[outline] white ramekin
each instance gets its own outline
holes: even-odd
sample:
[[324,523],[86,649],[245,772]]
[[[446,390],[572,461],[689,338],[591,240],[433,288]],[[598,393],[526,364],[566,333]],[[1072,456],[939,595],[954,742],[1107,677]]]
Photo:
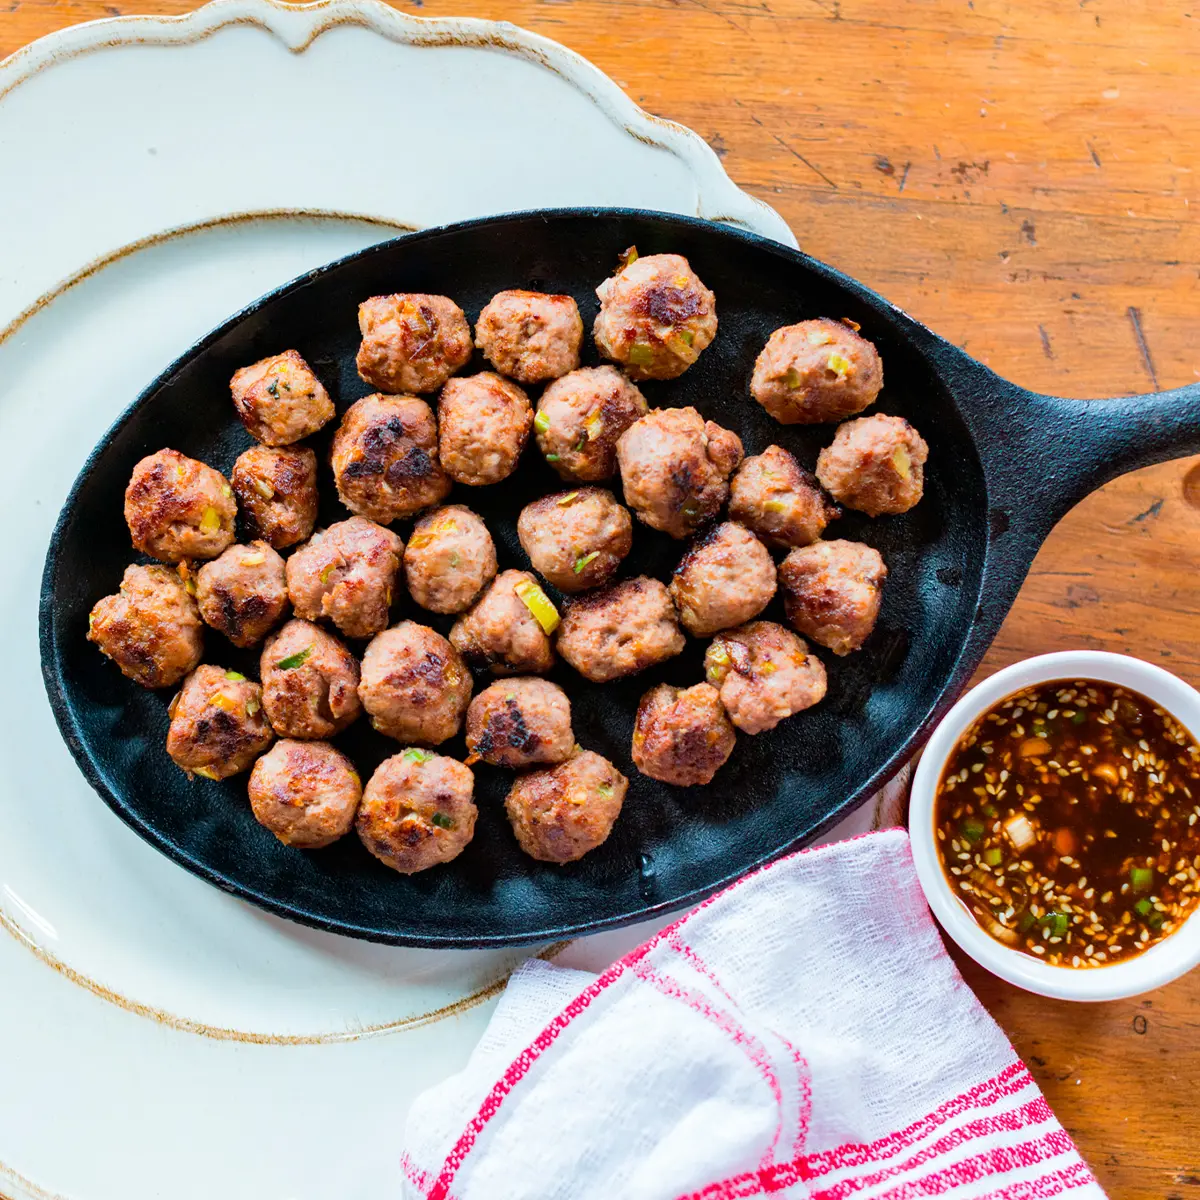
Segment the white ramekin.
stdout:
[[931,909],[949,936],[976,961],[1002,979],[1035,993],[1065,1000],[1100,1001],[1130,997],[1164,985],[1200,964],[1200,920],[1195,912],[1178,930],[1144,953],[1126,961],[1087,970],[1053,966],[1003,945],[982,931],[954,893],[938,860],[934,822],[934,801],[942,770],[960,737],[978,717],[1006,697],[1034,685],[1057,680],[1097,680],[1138,691],[1164,708],[1196,737],[1200,732],[1200,692],[1163,669],[1131,657],[1092,651],[1070,651],[1034,657],[1001,670],[964,695],[937,727],[922,755],[914,777],[911,796],[909,826],[917,873]]

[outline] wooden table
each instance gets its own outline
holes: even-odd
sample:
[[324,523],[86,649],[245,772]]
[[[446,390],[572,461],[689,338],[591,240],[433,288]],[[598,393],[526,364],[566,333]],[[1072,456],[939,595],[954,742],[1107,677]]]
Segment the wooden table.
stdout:
[[[591,59],[648,110],[691,126],[709,141],[736,182],[780,210],[807,251],[864,281],[1004,375],[1041,391],[1086,398],[1172,387],[1200,378],[1200,7],[1115,0],[450,0],[412,0],[397,6],[420,15],[472,14],[507,19],[563,42]],[[1089,1007],[1053,1003],[1016,991],[964,961],[964,974],[1014,1042],[1111,1195],[1126,1200],[1200,1200],[1200,973],[1143,999]],[[981,673],[1026,656],[1069,647],[1103,648],[1142,656],[1200,685],[1200,459],[1127,475],[1084,503],[1050,536]],[[127,12],[186,12],[190,0],[0,0],[0,57],[65,24]]]

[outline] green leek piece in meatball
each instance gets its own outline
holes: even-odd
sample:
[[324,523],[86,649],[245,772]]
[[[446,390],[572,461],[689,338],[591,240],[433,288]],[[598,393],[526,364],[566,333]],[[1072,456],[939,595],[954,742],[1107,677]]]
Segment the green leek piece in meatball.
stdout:
[[234,540],[234,526],[237,509],[231,485],[217,470],[171,449],[163,449],[138,461],[125,492],[124,511],[134,548],[171,565],[185,559],[206,559],[218,557]]
[[169,710],[171,717],[166,746],[171,759],[187,773],[213,780],[220,780],[247,770],[272,743],[274,734],[263,709],[261,686],[237,672],[210,665],[201,665],[187,678]]

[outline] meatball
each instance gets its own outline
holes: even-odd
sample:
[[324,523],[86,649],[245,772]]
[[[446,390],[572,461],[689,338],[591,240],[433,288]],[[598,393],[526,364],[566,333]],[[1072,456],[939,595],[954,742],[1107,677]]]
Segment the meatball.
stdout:
[[841,516],[841,510],[826,497],[813,475],[800,465],[790,453],[777,445],[771,445],[762,454],[745,459],[731,480],[729,507],[729,515],[749,528],[771,547],[791,548],[810,544],[820,538],[829,522]]
[[626,252],[627,265],[595,290],[602,306],[592,329],[595,343],[603,356],[624,365],[632,379],[675,379],[691,366],[716,335],[717,321],[714,294],[699,280],[684,257],[672,254],[637,257],[635,248]]
[[923,495],[924,465],[928,457],[928,444],[908,422],[899,417],[876,414],[845,423],[839,427],[832,444],[821,451],[817,464],[817,477],[832,495],[848,507],[874,517],[885,514],[902,514],[915,506]]
[[825,696],[827,685],[825,668],[819,659],[809,653],[806,643],[789,630],[773,622],[756,621],[720,634],[709,646],[705,660],[707,681],[719,689],[721,702],[734,725],[744,733],[755,734],[772,729],[782,720],[815,705]]
[[580,490],[546,496],[528,505],[521,511],[517,525],[519,539],[535,570],[561,591],[571,593],[603,585],[609,582],[632,547],[632,521],[628,511],[618,504],[610,491],[599,488],[584,488]]
[[303,849],[323,848],[346,834],[352,826],[362,795],[361,781],[351,761],[329,743],[283,739],[255,763],[248,784],[249,801],[255,818],[284,844]]
[[595,482],[611,478],[617,467],[616,445],[621,435],[649,410],[641,391],[615,368],[608,365],[574,371],[548,386],[539,400],[534,424],[539,450],[558,475],[566,481]]
[[318,533],[288,559],[286,568],[287,588],[296,614],[307,620],[329,619],[346,637],[366,639],[387,628],[391,603],[404,548],[403,540],[395,533],[361,517],[352,517]]
[[411,621],[405,621],[373,638],[363,657],[359,696],[375,730],[403,742],[438,744],[457,734],[473,690],[471,675],[455,648],[435,630]]
[[664,683],[653,688],[642,697],[638,707],[632,741],[632,758],[639,771],[651,778],[677,786],[692,786],[710,783],[718,769],[727,761],[735,745],[736,733],[723,707],[717,689],[703,682],[682,690]]
[[527,442],[533,418],[531,405],[525,392],[515,384],[492,372],[483,372],[477,375],[449,380],[441,392],[438,404],[439,454],[443,468],[455,481],[472,486],[484,486],[500,482],[512,473]]
[[553,295],[523,290],[508,290],[496,294],[480,313],[476,325],[476,344],[496,370],[526,385],[544,382],[564,375],[579,367],[583,325],[575,300],[567,295]]
[[507,569],[495,579],[472,609],[457,621],[450,631],[450,641],[466,659],[478,665],[488,665],[498,675],[543,673],[551,669],[555,660],[549,634],[558,624],[558,613],[533,576],[526,572]]
[[437,428],[433,413],[427,404],[415,396],[375,394],[356,401],[344,415],[331,445],[331,461],[339,498],[351,512],[382,524],[413,515],[421,509],[440,503],[452,486],[438,459]]
[[537,677],[511,679],[491,684],[473,699],[467,712],[466,743],[472,757],[468,762],[480,760],[496,766],[517,768],[540,763],[559,763],[570,757],[575,745],[569,699],[561,687]]
[[220,780],[245,771],[275,738],[263,710],[263,692],[261,687],[238,672],[210,665],[202,665],[189,675],[169,709],[171,719],[166,742],[167,752],[174,762],[190,775],[198,774],[208,779]]
[[728,478],[743,459],[743,446],[737,435],[710,421],[706,422],[694,407],[654,410],[636,422],[619,438],[617,450],[625,500],[645,524],[679,539],[687,536],[716,515],[729,494]]
[[125,570],[118,593],[100,599],[90,612],[88,637],[130,679],[149,689],[172,686],[196,667],[203,653],[203,627],[195,604],[184,583],[173,569],[161,566],[132,565]]
[[208,625],[222,633],[237,647],[248,648],[259,643],[282,618],[288,607],[288,592],[283,559],[265,541],[256,541],[246,545],[233,545],[217,559],[205,564],[196,575],[197,600],[201,616]]
[[236,371],[230,384],[234,405],[242,422],[253,438],[267,446],[288,446],[314,434],[335,416],[335,407],[323,385],[300,354],[293,349],[270,357]]
[[414,601],[422,607],[437,613],[457,613],[466,610],[495,575],[498,567],[494,542],[482,519],[470,509],[459,504],[435,509],[422,516],[414,526],[403,560],[408,590]]
[[557,644],[562,657],[586,678],[596,682],[604,682],[638,672],[680,653],[686,643],[667,589],[659,580],[641,576],[571,601],[563,617]]
[[176,563],[185,558],[210,559],[220,554],[233,542],[236,507],[231,486],[217,470],[171,449],[163,449],[137,462],[125,492],[124,513],[135,549],[167,563]]
[[873,629],[879,613],[882,587],[888,571],[879,552],[863,544],[841,540],[820,542],[791,551],[779,566],[778,575],[789,622],[802,634],[839,655],[845,655],[860,648]]
[[775,565],[765,546],[743,526],[727,520],[710,529],[691,546],[675,570],[669,591],[685,628],[695,636],[703,636],[744,622],[758,615],[774,596],[777,585]]
[[359,305],[359,323],[362,340],[356,361],[359,376],[368,383],[386,394],[434,392],[469,361],[472,351],[470,327],[462,310],[448,296],[402,293],[370,298]]
[[506,798],[505,807],[519,845],[528,854],[537,860],[561,864],[577,860],[607,839],[620,812],[628,787],[628,781],[607,759],[590,751],[582,751],[560,764],[530,771],[517,777]]
[[848,323],[822,318],[776,329],[759,355],[751,379],[751,395],[781,424],[836,422],[863,410],[875,401],[883,382],[882,362],[875,346]]
[[277,550],[302,542],[311,536],[318,514],[317,457],[312,449],[295,447],[279,448],[255,445],[239,456],[234,465],[231,480],[249,535],[259,537]]
[[459,855],[472,838],[478,811],[473,800],[474,777],[470,769],[454,759],[412,747],[383,761],[366,784],[356,823],[358,835],[368,851],[386,865],[402,873],[411,874],[449,861]]
[[361,708],[358,694],[359,668],[357,660],[339,640],[318,626],[301,619],[293,619],[266,642],[260,660],[260,673],[263,683],[263,701],[267,716],[276,732],[283,737],[309,740],[330,738],[349,726],[359,715]]

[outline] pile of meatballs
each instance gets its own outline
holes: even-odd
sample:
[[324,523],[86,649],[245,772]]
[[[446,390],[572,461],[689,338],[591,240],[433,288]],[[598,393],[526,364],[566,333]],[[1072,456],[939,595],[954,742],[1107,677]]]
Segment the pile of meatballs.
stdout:
[[[601,286],[593,341],[608,365],[580,368],[584,326],[573,298],[522,290],[501,291],[481,311],[475,329],[450,297],[421,294],[374,296],[359,306],[358,375],[378,392],[358,400],[340,417],[329,455],[339,500],[354,515],[316,531],[318,455],[302,443],[338,416],[325,387],[294,348],[237,370],[230,383],[233,408],[256,443],[238,457],[229,476],[172,448],[146,456],[134,467],[123,505],[134,548],[157,563],[129,565],[118,590],[91,611],[88,637],[134,682],[151,689],[182,686],[169,705],[168,755],[187,773],[218,781],[245,771],[254,817],[289,847],[322,848],[354,829],[369,853],[406,874],[454,859],[474,836],[474,763],[515,770],[505,809],[520,847],[537,860],[566,864],[603,843],[619,815],[629,782],[609,760],[577,744],[568,694],[544,676],[560,657],[591,682],[624,678],[681,653],[688,635],[708,640],[703,679],[684,689],[661,683],[640,699],[631,758],[642,774],[679,787],[709,783],[734,750],[737,731],[755,736],[819,702],[826,693],[826,670],[805,639],[843,656],[860,648],[876,622],[887,568],[875,548],[822,535],[845,507],[873,516],[906,512],[921,499],[928,446],[903,418],[860,415],[882,389],[881,357],[852,321],[810,319],[774,331],[757,359],[749,389],[780,424],[840,423],[811,473],[778,444],[746,458],[739,436],[687,407],[650,408],[637,383],[678,378],[717,336],[716,300],[682,256],[628,252]],[[487,488],[514,472],[530,437],[565,487],[524,507],[516,528],[534,572],[499,568],[495,543],[482,517],[465,503],[446,503],[453,484]],[[616,577],[633,544],[634,520],[688,544],[670,580]],[[398,746],[363,785],[353,763],[329,741],[361,717]],[[202,660],[205,624],[241,648],[261,647],[259,680]],[[415,619],[389,624],[400,589],[420,609],[458,617],[447,637]],[[780,588],[790,628],[757,618]],[[466,762],[435,752],[465,724]],[[461,376],[477,346],[494,370]],[[391,526],[415,517],[406,543]],[[477,693],[472,668],[494,678]],[[535,405],[525,390],[545,384]],[[235,542],[239,514],[248,540]]]

